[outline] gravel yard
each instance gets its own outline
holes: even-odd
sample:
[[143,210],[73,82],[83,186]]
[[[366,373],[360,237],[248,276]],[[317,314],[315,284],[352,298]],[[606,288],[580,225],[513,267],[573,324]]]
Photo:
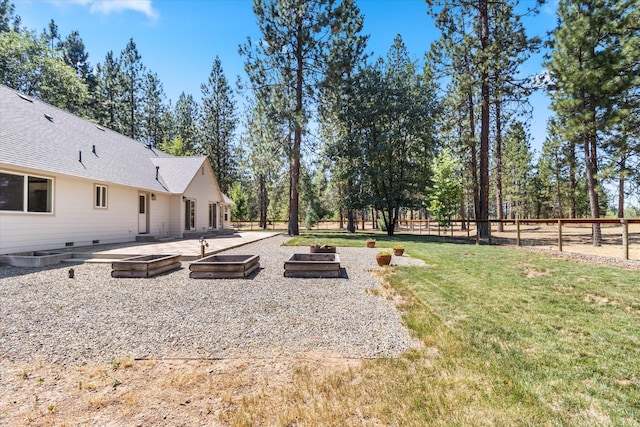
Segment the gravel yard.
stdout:
[[[380,287],[380,279],[371,273],[381,269],[375,264],[374,255],[378,249],[356,248],[339,248],[341,264],[349,278],[327,279],[283,278],[283,261],[295,252],[308,252],[308,247],[281,247],[288,237],[278,236],[225,252],[260,255],[261,270],[249,280],[221,280],[189,279],[188,262],[180,270],[150,279],[115,279],[110,277],[110,264],[65,264],[47,269],[30,269],[0,266],[0,355],[4,361],[21,362],[35,359],[63,365],[110,361],[126,357],[134,359],[188,359],[267,358],[285,355],[326,354],[349,358],[393,357],[415,344],[401,323],[400,314],[392,301],[381,297],[370,289]],[[417,262],[407,257],[394,258],[395,263]],[[75,268],[75,279],[68,278],[68,269]]]

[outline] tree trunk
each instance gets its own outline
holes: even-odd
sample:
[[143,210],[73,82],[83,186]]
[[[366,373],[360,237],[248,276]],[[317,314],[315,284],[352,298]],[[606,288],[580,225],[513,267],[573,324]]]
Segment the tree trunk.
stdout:
[[626,153],[623,151],[621,154],[619,169],[618,197],[618,218],[624,218],[624,213],[625,191],[625,183],[626,161]]
[[573,142],[570,142],[569,159],[569,218],[576,218],[577,213],[576,210],[576,196],[577,182],[576,173],[577,169],[576,164],[576,159],[575,146]]
[[[480,187],[478,216],[480,233],[480,237],[486,237],[490,238],[489,213],[489,139],[490,113],[489,108],[490,100],[488,63],[485,61],[481,66],[481,116],[480,139],[480,175],[479,179]],[[482,52],[487,52],[489,47],[488,1],[489,0],[479,0],[480,38]]]
[[354,216],[354,210],[350,208],[348,209],[347,210],[347,231],[350,233],[355,233],[356,229],[355,221]]
[[258,197],[259,199],[259,227],[265,230],[267,229],[267,219],[268,197],[266,187],[266,182],[264,174],[260,174],[258,179],[259,187]]
[[[597,170],[597,156],[595,148],[595,136],[586,132],[583,135],[585,156],[586,170],[590,209],[592,218],[599,218],[599,212],[598,189],[596,178]],[[600,224],[594,223],[592,226],[592,242],[593,246],[601,246],[601,231]]]
[[[560,167],[555,167],[556,189],[556,193],[558,210],[557,217],[562,218],[564,217],[564,211],[562,197],[561,174]],[[555,164],[559,166],[558,156],[556,151],[555,160]]]
[[303,26],[302,17],[298,18],[297,38],[295,55],[296,65],[296,74],[294,124],[294,136],[293,149],[291,154],[290,187],[290,196],[288,226],[288,233],[290,236],[299,235],[299,228],[298,224],[299,218],[299,197],[298,186],[299,180],[302,131],[302,124],[300,121],[300,114],[303,108],[303,83],[304,85],[303,73],[304,60],[303,53],[303,41],[301,40],[303,32]]
[[[495,148],[496,174],[496,205],[497,219],[501,221],[504,217],[503,206],[502,166],[502,146],[501,129],[502,125],[501,120],[501,102],[498,98],[496,101],[496,144]],[[502,221],[497,223],[497,231],[501,233],[504,229]]]
[[[470,164],[471,168],[472,185],[474,208],[474,219],[478,218],[480,213],[479,210],[480,203],[479,202],[479,188],[477,166],[477,151],[475,131],[475,115],[473,95],[473,89],[469,88],[468,94],[469,120],[469,148],[471,156],[471,160]],[[466,69],[470,72],[468,64]]]

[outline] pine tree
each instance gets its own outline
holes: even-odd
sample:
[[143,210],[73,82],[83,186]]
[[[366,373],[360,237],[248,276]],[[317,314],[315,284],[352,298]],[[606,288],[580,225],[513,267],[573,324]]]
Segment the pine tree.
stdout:
[[131,37],[125,49],[121,53],[121,69],[123,80],[123,101],[127,110],[127,114],[123,117],[125,128],[124,134],[134,139],[143,140],[144,130],[144,121],[142,118],[142,109],[141,102],[144,91],[144,83],[145,69],[135,43]]
[[15,6],[7,0],[0,0],[0,33],[9,32],[9,31],[20,32],[21,18],[17,15],[15,15]]
[[200,136],[198,124],[199,120],[200,110],[192,95],[186,95],[183,91],[175,105],[175,111],[174,115],[175,121],[175,127],[174,131],[176,136],[181,138],[182,144],[182,152],[180,155],[185,156],[189,155],[202,154],[202,148],[200,142]]
[[523,125],[521,122],[515,122],[510,127],[506,133],[504,143],[504,154],[503,174],[504,180],[505,200],[508,207],[507,213],[510,219],[531,217],[527,214],[534,210],[526,206],[529,198],[529,182],[532,177],[532,161],[533,157],[531,152],[527,134]]
[[165,95],[162,83],[156,73],[148,72],[145,77],[143,104],[142,108],[144,119],[144,140],[152,146],[159,146],[165,139],[168,135],[166,124],[164,120],[165,111],[167,107],[165,104]]
[[[504,96],[508,81],[513,79],[513,68],[517,66],[528,48],[522,37],[524,35],[517,16],[512,12],[518,3],[507,0],[492,1],[484,0],[427,0],[438,26],[443,32],[442,38],[432,47],[432,56],[440,60],[441,70],[451,77],[452,87],[461,86],[457,90],[460,102],[455,106],[466,111],[468,127],[464,133],[473,190],[474,211],[481,236],[490,236],[489,217],[489,165],[491,118],[492,105],[501,136],[502,107],[505,101]],[[497,163],[502,160],[498,149]]]
[[51,54],[53,55],[57,49],[58,45],[55,41],[60,42],[60,36],[57,24],[55,22],[52,18],[49,23],[47,28],[44,29],[43,36],[46,41],[47,45],[50,50]]
[[325,76],[322,86],[322,98],[321,109],[323,134],[328,142],[325,154],[332,160],[333,179],[339,181],[342,204],[347,213],[347,232],[355,232],[354,210],[363,207],[359,202],[360,189],[357,184],[356,171],[362,158],[359,145],[355,143],[353,116],[355,100],[353,87],[357,84],[358,75],[367,58],[365,52],[368,36],[361,35],[364,20],[354,0],[344,0],[336,10],[336,14],[339,18],[333,26],[327,49],[326,68]]
[[313,106],[316,100],[317,88],[320,82],[327,36],[330,32],[335,0],[255,0],[253,8],[262,37],[261,43],[253,44],[249,38],[248,43],[240,47],[240,53],[246,56],[245,68],[251,80],[254,90],[260,98],[274,98],[269,92],[277,85],[280,89],[280,93],[286,96],[290,94],[286,88],[292,88],[293,96],[273,104],[281,118],[281,123],[289,127],[291,137],[288,151],[290,164],[289,171],[289,201],[288,234],[299,235],[299,192],[300,164],[303,134],[307,126]]
[[[592,218],[599,218],[601,214],[599,159],[604,143],[602,138],[610,135],[623,97],[638,80],[638,53],[640,49],[637,23],[640,19],[640,12],[634,1],[620,0],[605,2],[598,0],[562,0],[558,6],[559,24],[554,33],[553,49],[548,65],[553,81],[550,90],[552,101],[551,107],[559,117],[563,126],[562,133],[566,139],[582,147],[585,163],[590,211]],[[599,246],[601,242],[600,224],[593,224],[592,245]]]
[[121,69],[120,61],[114,55],[112,50],[106,54],[104,63],[96,65],[96,76],[97,80],[96,93],[97,100],[93,114],[98,123],[122,134],[126,134],[126,124],[125,117],[127,113],[123,96],[124,79]]
[[202,148],[210,160],[223,193],[227,193],[232,183],[235,179],[237,166],[233,156],[234,152],[233,138],[238,121],[236,114],[236,108],[232,90],[228,83],[223,71],[220,58],[216,56],[207,83],[201,85],[203,103],[200,124],[202,135]]

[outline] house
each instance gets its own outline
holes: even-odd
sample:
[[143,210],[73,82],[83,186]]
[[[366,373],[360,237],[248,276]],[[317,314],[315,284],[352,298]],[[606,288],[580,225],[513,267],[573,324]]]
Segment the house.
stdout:
[[211,165],[206,157],[176,157],[42,102],[0,85],[0,254],[7,254],[85,245],[127,242],[157,238],[192,238],[230,230],[230,205],[234,203],[221,192]]

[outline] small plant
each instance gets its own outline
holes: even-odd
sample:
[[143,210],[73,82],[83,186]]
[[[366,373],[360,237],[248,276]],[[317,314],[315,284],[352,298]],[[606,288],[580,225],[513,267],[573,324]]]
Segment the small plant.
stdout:
[[399,245],[394,245],[393,248],[393,254],[396,256],[402,256],[405,250],[403,246]]
[[56,409],[56,406],[53,404],[52,404],[47,407],[49,408],[47,408],[50,413],[54,413]]
[[30,375],[28,371],[26,370],[24,370],[20,375],[20,376],[23,380],[27,380],[28,379]]
[[378,265],[382,267],[383,266],[389,265],[391,261],[391,257],[392,253],[391,250],[387,249],[381,249],[383,250],[379,250],[376,256],[376,261]]
[[374,248],[376,243],[376,240],[374,239],[370,239],[366,240],[366,246],[369,248]]

